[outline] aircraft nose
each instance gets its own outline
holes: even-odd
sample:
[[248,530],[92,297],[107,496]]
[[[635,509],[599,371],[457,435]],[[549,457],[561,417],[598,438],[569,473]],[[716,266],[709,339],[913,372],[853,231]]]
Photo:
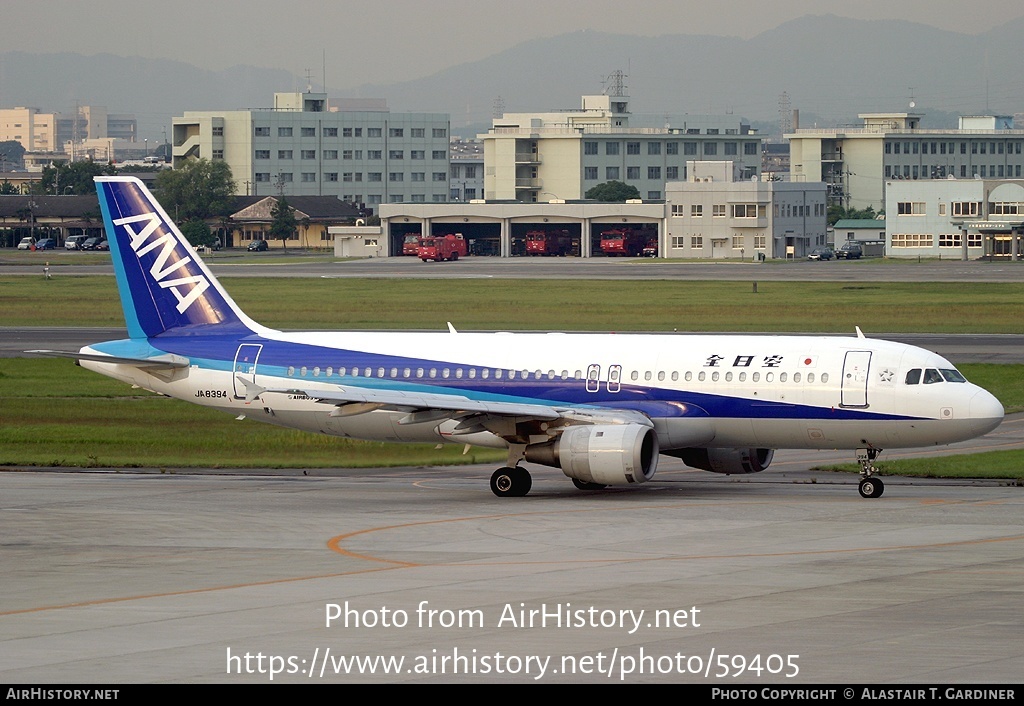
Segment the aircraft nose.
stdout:
[[1005,412],[1003,406],[995,396],[983,389],[979,389],[971,399],[969,406],[969,417],[977,423],[978,434],[984,434],[996,428],[1002,422]]

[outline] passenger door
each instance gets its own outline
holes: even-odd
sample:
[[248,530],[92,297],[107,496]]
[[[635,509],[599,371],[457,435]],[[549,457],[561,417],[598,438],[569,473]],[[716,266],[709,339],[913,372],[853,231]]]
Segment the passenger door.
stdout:
[[869,406],[868,399],[868,387],[870,363],[872,353],[868,351],[847,351],[844,361],[841,388],[841,407],[865,408]]

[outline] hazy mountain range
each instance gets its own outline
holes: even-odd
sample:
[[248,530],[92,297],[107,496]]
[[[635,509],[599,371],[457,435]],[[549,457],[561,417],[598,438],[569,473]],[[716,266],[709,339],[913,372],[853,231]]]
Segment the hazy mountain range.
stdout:
[[[578,107],[581,94],[602,93],[605,78],[617,70],[623,71],[633,113],[653,116],[707,113],[736,113],[769,131],[779,121],[782,92],[788,94],[790,107],[801,109],[801,124],[855,122],[857,112],[889,110],[927,112],[925,126],[954,127],[956,114],[1024,112],[1024,59],[1018,40],[1024,32],[1024,16],[980,35],[967,35],[903,21],[865,21],[829,16],[809,16],[778,26],[748,40],[706,35],[643,37],[584,31],[529,41],[481,60],[463,63],[430,76],[388,84],[358,84],[359,67],[327,67],[327,74],[344,77],[326,88],[331,97],[385,98],[392,111],[450,112],[454,133],[485,130],[497,106],[511,113]],[[37,54],[0,52],[0,107],[35,106],[45,111],[70,112],[77,103],[108,106],[108,111],[134,113],[140,122],[140,137],[157,140],[172,119],[188,110],[228,110],[270,106],[273,92],[304,90],[306,81],[283,71],[241,66],[214,72],[182,62],[109,55]],[[458,37],[438,39],[439,50],[458,52]]]

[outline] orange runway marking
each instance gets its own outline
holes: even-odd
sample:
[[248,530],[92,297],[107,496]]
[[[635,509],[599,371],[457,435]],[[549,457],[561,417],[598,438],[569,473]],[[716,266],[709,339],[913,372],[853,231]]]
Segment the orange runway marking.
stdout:
[[[328,541],[327,545],[331,550],[348,557],[388,563],[396,567],[454,567],[554,565],[617,563],[644,563],[666,561],[806,556],[931,549],[1024,540],[1024,535],[984,539],[929,543],[925,544],[863,547],[844,549],[829,549],[785,552],[647,557],[612,559],[563,559],[556,561],[514,561],[426,564],[397,561],[345,549],[341,543],[355,537],[380,532],[439,524],[525,517],[530,515],[565,514],[569,512],[595,512],[592,508],[568,511],[513,513],[417,522],[361,530],[337,536]],[[613,512],[684,507],[691,503],[665,506],[652,506],[621,508]],[[945,504],[956,501],[934,500],[921,500],[922,504]],[[723,503],[727,505],[741,505],[762,504],[763,503]],[[607,507],[597,511],[608,511]]]
[[[7,611],[0,611],[0,617],[129,602],[151,599],[193,595],[238,589],[353,576],[397,569],[451,567],[469,568],[503,566],[577,565],[596,564],[618,564],[777,557],[789,557],[932,549],[1020,541],[1024,540],[1024,535],[983,539],[881,547],[875,546],[844,549],[828,549],[784,552],[644,557],[613,559],[608,558],[548,561],[515,561],[427,564],[393,560],[344,549],[342,543],[355,537],[381,532],[406,529],[419,526],[488,520],[497,520],[556,514],[595,512],[594,508],[499,514],[416,522],[365,529],[332,537],[327,543],[330,550],[347,557],[386,564],[387,565],[349,571],[266,580],[183,590],[107,598]],[[603,512],[616,512],[658,509],[677,509],[694,503],[664,505],[634,506],[619,509],[599,508]],[[749,505],[766,503],[734,502],[715,505]]]

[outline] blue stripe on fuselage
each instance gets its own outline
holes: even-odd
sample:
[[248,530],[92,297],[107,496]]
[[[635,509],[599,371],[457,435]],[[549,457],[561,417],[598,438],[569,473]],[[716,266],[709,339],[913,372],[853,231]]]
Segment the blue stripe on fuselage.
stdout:
[[[239,344],[262,345],[256,374],[284,379],[297,388],[305,384],[332,384],[404,391],[459,394],[473,399],[564,406],[637,410],[653,417],[706,417],[769,419],[888,420],[915,419],[904,415],[883,414],[862,410],[787,403],[701,392],[624,384],[617,393],[609,393],[605,381],[598,392],[586,392],[586,380],[549,378],[545,372],[541,379],[521,378],[521,369],[516,369],[514,379],[508,379],[509,369],[501,369],[502,379],[494,378],[495,368],[433,359],[381,354],[268,339],[254,334],[240,338],[214,335],[182,336],[169,333],[148,340],[155,349],[189,358],[192,364],[202,368],[230,371]],[[414,375],[418,368],[437,370],[437,378],[404,377],[405,367]],[[455,378],[454,371],[460,367],[466,371],[475,369],[477,377]],[[338,375],[342,367],[348,372],[357,367],[360,374]],[[444,368],[451,370],[449,378],[440,377]],[[491,376],[485,379],[479,376],[485,368]],[[102,349],[112,354],[125,355],[114,350]],[[399,375],[390,375],[393,367]]]

